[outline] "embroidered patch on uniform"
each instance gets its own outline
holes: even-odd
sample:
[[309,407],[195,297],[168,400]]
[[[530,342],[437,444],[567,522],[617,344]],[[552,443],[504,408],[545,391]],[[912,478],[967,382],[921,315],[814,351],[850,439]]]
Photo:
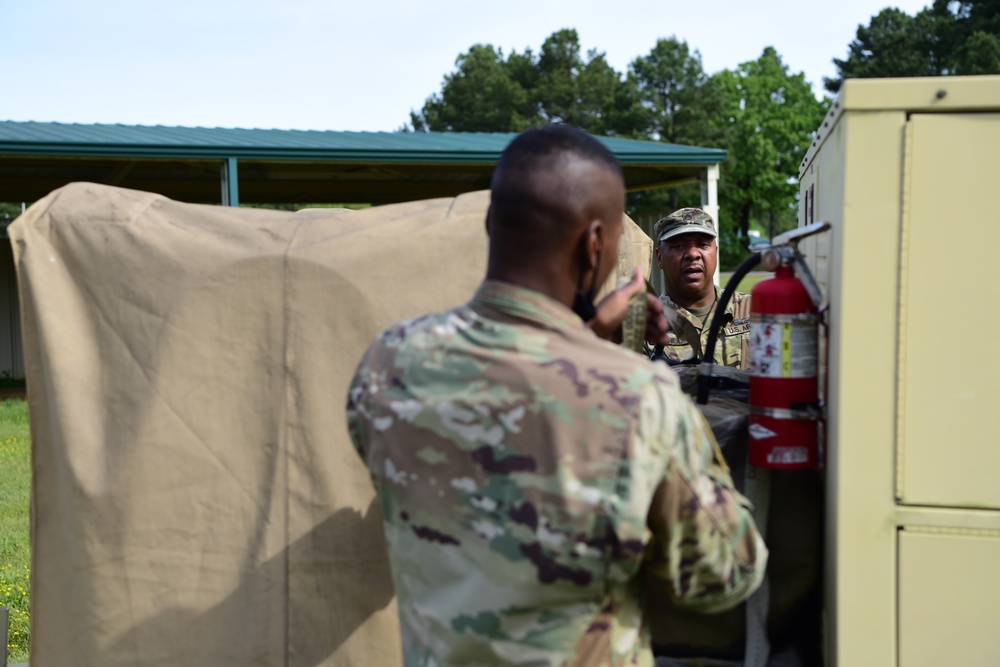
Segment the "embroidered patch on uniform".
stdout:
[[738,335],[750,332],[749,331],[750,327],[749,323],[744,324],[740,324],[726,327],[724,331],[726,336]]

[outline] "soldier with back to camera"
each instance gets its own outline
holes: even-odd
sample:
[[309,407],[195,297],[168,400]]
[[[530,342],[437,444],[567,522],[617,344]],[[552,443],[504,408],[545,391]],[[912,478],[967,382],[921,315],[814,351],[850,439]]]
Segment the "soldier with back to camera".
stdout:
[[[596,336],[584,323],[596,317],[592,298],[614,266],[623,225],[624,184],[620,165],[602,144],[575,128],[558,124],[526,131],[507,146],[494,172],[487,223],[489,254],[486,278],[468,304],[444,313],[426,315],[388,327],[367,351],[349,388],[347,411],[351,437],[370,470],[380,502],[396,592],[406,665],[653,665],[638,574],[645,568],[666,579],[677,604],[704,611],[727,609],[751,595],[763,576],[768,555],[746,503],[716,459],[714,437],[670,370]],[[596,320],[621,324],[628,298],[644,290],[638,273],[630,284],[602,302]]]

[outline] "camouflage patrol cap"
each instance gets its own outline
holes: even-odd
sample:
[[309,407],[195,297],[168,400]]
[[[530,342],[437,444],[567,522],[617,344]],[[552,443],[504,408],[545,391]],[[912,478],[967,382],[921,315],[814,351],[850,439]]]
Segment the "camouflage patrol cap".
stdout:
[[712,236],[713,238],[718,236],[715,223],[711,216],[700,208],[682,208],[657,221],[654,226],[654,237],[658,243],[677,235],[688,233],[700,233]]

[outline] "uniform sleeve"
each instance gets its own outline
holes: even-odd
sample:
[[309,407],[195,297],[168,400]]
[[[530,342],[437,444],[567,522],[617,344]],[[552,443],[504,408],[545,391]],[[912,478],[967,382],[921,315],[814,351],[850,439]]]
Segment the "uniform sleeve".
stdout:
[[748,501],[736,491],[729,474],[714,459],[714,437],[701,414],[686,395],[677,390],[674,394],[657,393],[663,404],[645,412],[652,422],[645,425],[652,431],[645,431],[654,450],[663,448],[666,460],[665,474],[653,495],[647,520],[652,536],[647,554],[647,565],[653,573],[668,581],[674,602],[677,606],[703,612],[723,611],[745,600],[760,584],[766,568],[768,552],[753,519]]
[[367,461],[368,428],[367,413],[365,404],[368,388],[367,376],[369,375],[367,367],[368,354],[362,360],[349,386],[346,399],[346,419],[349,436],[357,453],[363,461]]

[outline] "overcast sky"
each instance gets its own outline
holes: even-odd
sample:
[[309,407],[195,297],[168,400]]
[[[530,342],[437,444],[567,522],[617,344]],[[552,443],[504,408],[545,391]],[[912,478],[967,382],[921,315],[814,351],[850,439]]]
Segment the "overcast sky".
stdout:
[[928,4],[928,0],[839,0],[688,0],[639,0],[555,2],[520,0],[492,3],[463,1],[337,0],[161,0],[0,0],[0,74],[0,120],[293,129],[395,131],[431,94],[440,91],[443,76],[454,69],[455,58],[476,43],[490,43],[505,50],[538,50],[545,38],[561,28],[576,28],[584,49],[602,50],[613,68],[623,73],[632,59],[648,53],[659,37],[675,36],[701,52],[706,71],[712,73],[758,57],[767,44],[775,47],[793,73],[803,72],[821,97],[823,77],[836,75],[831,59],[844,57],[857,28],[886,6],[895,6],[912,15]]

